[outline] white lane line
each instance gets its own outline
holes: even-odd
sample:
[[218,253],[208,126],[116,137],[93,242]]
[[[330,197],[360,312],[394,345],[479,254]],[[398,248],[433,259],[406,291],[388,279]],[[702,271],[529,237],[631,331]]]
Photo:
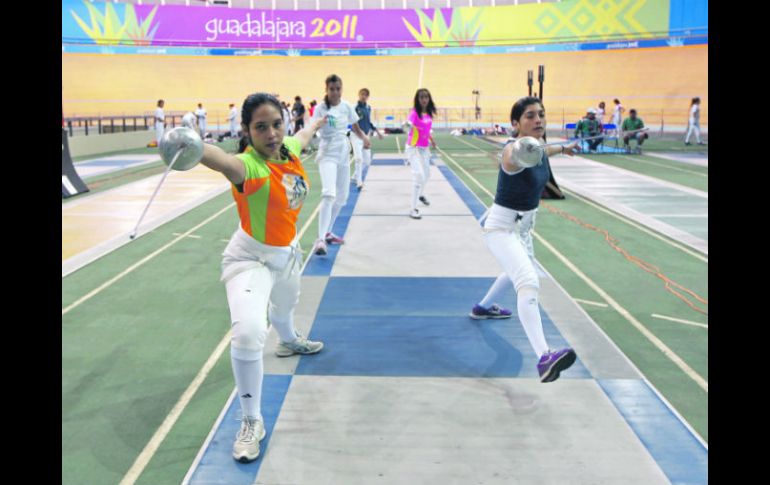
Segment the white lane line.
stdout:
[[[534,236],[575,274],[587,284],[626,320],[636,328],[667,357],[673,362],[689,377],[694,381],[706,392],[708,392],[708,382],[694,370],[656,336],[630,314],[626,309],[621,306],[601,288],[581,271],[568,259],[536,232],[533,231]],[[466,171],[454,160],[450,156],[448,158],[474,181],[483,191],[492,196],[492,194],[485,188],[471,175]]]
[[494,195],[488,190],[474,177],[469,173],[456,161],[443,150],[439,147],[437,147],[438,151],[447,156],[449,160],[450,160],[467,176],[484,192],[491,198],[494,200]]
[[462,143],[463,143],[477,150],[481,150],[483,153],[484,156],[485,154],[486,156],[487,152],[483,151],[483,148],[479,146],[472,144],[464,140],[459,137],[455,138]]
[[[219,343],[204,365],[161,425],[150,440],[121,481],[119,485],[131,485],[137,480],[173,426],[203,382],[217,361],[228,347],[233,332],[229,330]],[[235,395],[234,390],[227,404],[223,409],[207,439],[209,442],[213,435]],[[317,214],[320,207],[320,203],[300,232],[300,238]],[[204,444],[195,460],[199,461],[206,447]],[[189,480],[189,476],[185,476],[185,480]],[[232,203],[226,209],[236,204]],[[229,240],[223,239],[222,241],[229,242]],[[188,475],[192,476],[189,470]],[[304,157],[303,161],[309,157]],[[190,470],[195,470],[192,466]]]
[[675,322],[690,325],[708,329],[708,325],[683,319],[656,314],[651,314],[652,317],[656,318]]
[[580,303],[596,306],[601,307],[607,307],[609,306],[605,303],[597,302],[575,298],[573,296],[573,300]]
[[601,288],[581,271],[570,261],[537,233],[533,232],[534,236],[574,273],[593,289],[597,293],[614,309],[624,318],[636,328],[657,348],[708,394],[708,382],[693,369],[664,343],[611,297]]
[[[708,258],[674,241],[670,240],[651,230],[618,213],[612,211],[564,187],[561,187],[562,191],[603,212],[653,237],[682,251],[691,256],[704,262],[708,263]],[[486,143],[492,143],[485,140]]]
[[230,329],[217,346],[204,365],[169,413],[122,479],[119,485],[130,485],[135,483],[179,417],[221,356],[229,346],[232,333]]
[[197,230],[210,222],[228,210],[235,206],[235,202],[229,204],[213,215],[168,243],[132,265],[120,273],[85,295],[74,302],[62,310],[62,315],[64,315],[81,304],[108,288],[121,279],[172,246]]
[[620,155],[620,157],[636,162],[663,167],[669,169],[686,173],[691,175],[695,175],[708,178],[708,174],[705,174],[697,172],[670,166],[668,165],[654,162],[640,158],[623,155]]
[[188,485],[203,456],[208,448],[210,443],[224,418],[234,399],[237,395],[237,388],[234,388],[211,429],[189,469],[185,476],[181,485]]
[[[184,237],[194,238],[192,239],[201,239],[202,237],[198,235],[190,234],[189,234]],[[177,236],[183,236],[184,234],[174,232],[172,235]]]

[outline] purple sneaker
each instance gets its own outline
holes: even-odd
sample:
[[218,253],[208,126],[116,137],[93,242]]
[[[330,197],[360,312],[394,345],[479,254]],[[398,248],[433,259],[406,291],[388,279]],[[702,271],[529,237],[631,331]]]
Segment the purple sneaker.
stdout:
[[540,359],[537,366],[541,382],[545,383],[555,381],[559,376],[561,371],[565,370],[571,366],[576,360],[576,354],[574,350],[570,348],[566,348],[556,351],[547,351]]
[[491,305],[489,308],[485,308],[480,305],[476,304],[473,308],[469,315],[473,319],[479,320],[484,319],[495,319],[510,318],[512,314],[511,310],[503,308],[496,304]]
[[338,244],[336,245],[344,244],[345,242],[343,238],[334,234],[330,232],[325,235],[325,242],[328,244]]

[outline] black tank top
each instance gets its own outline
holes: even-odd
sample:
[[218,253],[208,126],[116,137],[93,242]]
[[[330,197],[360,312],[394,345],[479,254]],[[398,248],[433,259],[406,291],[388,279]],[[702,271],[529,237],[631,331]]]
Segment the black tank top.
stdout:
[[499,171],[496,194],[494,202],[499,205],[511,209],[521,211],[531,210],[538,207],[541,195],[547,182],[550,178],[550,168],[548,156],[544,152],[541,164],[530,168],[525,168],[513,175],[509,175],[502,170],[502,165]]

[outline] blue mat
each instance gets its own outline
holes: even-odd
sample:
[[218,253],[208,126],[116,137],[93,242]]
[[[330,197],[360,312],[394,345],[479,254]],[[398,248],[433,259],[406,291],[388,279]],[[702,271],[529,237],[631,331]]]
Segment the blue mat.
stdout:
[[[309,338],[325,342],[324,351],[316,355],[301,358],[296,373],[319,375],[400,376],[484,377],[537,377],[537,358],[516,315],[508,319],[476,321],[467,316],[471,308],[486,292],[495,278],[402,278],[330,277]],[[551,320],[543,313],[544,332],[549,345],[558,348],[568,345]],[[561,377],[568,378],[591,378],[589,373],[579,360]],[[512,289],[500,304],[509,307],[515,304],[515,294]]]

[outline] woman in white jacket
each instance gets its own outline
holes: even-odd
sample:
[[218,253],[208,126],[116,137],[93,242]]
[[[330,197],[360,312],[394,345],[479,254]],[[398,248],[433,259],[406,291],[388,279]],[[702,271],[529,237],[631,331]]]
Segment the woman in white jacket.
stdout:
[[313,121],[327,116],[328,123],[319,130],[321,140],[316,158],[322,183],[322,195],[319,212],[318,238],[313,247],[313,252],[317,255],[327,255],[327,244],[344,244],[344,239],[331,232],[342,207],[346,204],[349,193],[350,177],[350,157],[351,145],[347,133],[350,124],[352,132],[351,136],[357,136],[362,140],[364,149],[370,149],[370,140],[358,125],[359,117],[351,104],[341,99],[342,79],[333,73],[325,79],[326,93],[323,102],[314,109]]

